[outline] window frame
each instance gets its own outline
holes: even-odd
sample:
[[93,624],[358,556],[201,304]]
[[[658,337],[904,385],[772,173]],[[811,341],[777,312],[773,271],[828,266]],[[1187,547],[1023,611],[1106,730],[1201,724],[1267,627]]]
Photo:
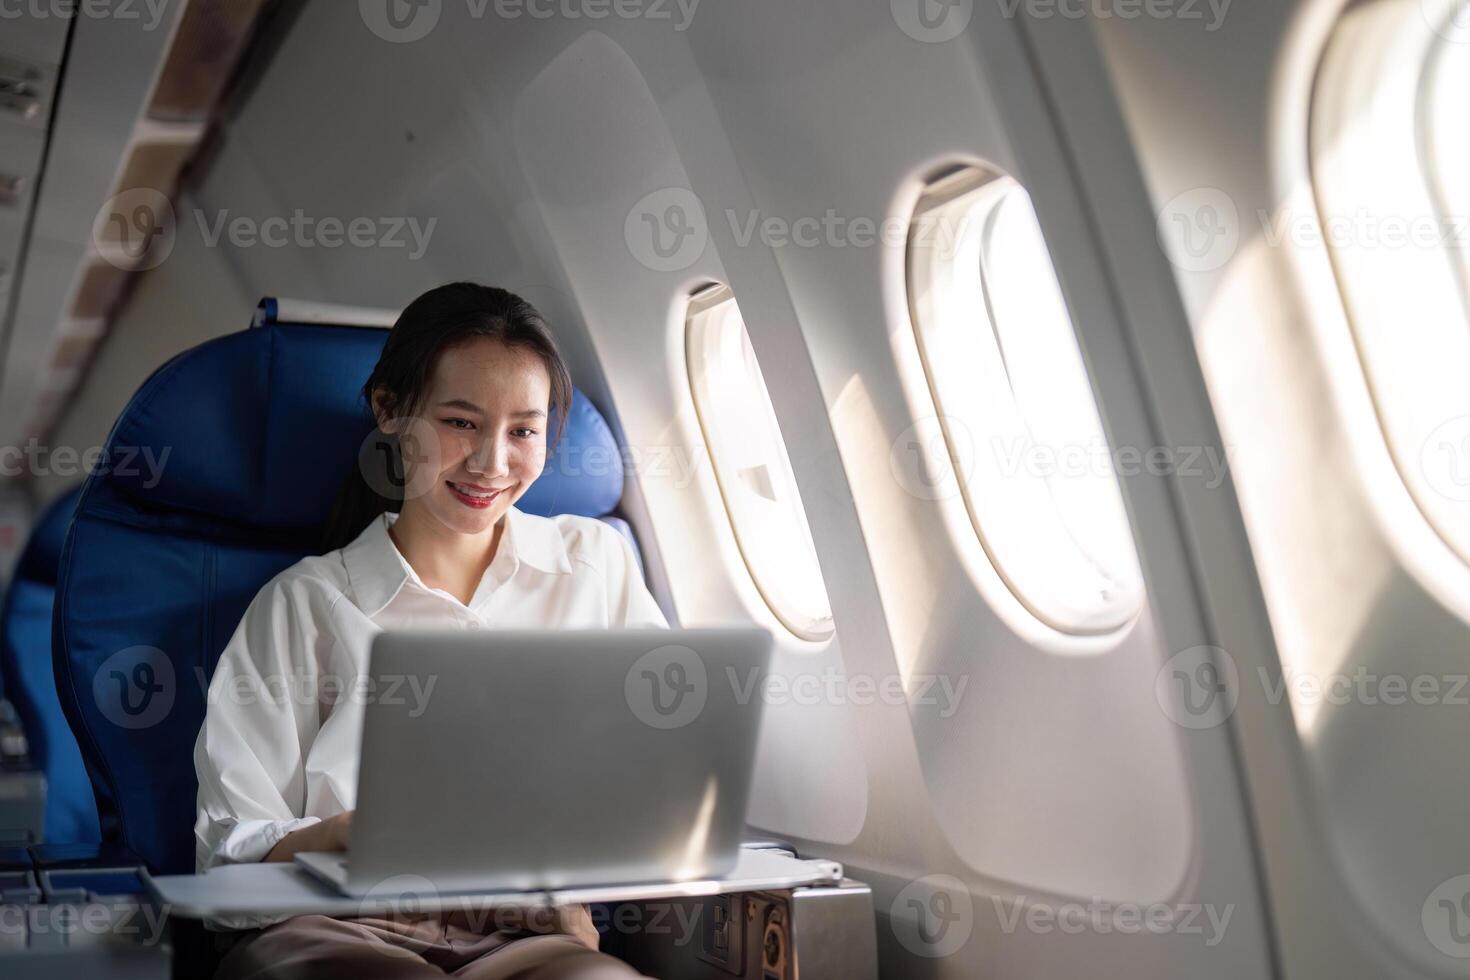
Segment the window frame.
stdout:
[[[1065,619],[1053,614],[1023,587],[987,530],[970,487],[971,478],[956,444],[951,422],[952,418],[969,427],[966,419],[947,410],[934,362],[940,355],[933,350],[932,330],[919,304],[922,252],[934,253],[934,245],[916,245],[916,237],[925,233],[925,222],[939,210],[1001,181],[1010,181],[1030,198],[1025,186],[1011,174],[991,164],[977,161],[950,165],[926,181],[913,206],[903,261],[905,304],[918,353],[924,388],[928,393],[958,487],[961,505],[988,564],[1018,603],[1041,624],[1066,636],[1083,637],[1117,636],[1129,629],[1147,607],[1147,592],[1141,573],[1141,560],[1120,485],[1117,490],[1129,536],[1133,567],[1137,570],[1136,585],[1121,590],[1117,602],[1102,605],[1085,621]],[[985,322],[976,324],[977,329],[990,331],[1002,365],[1007,364],[996,318],[992,284],[987,274],[986,239],[1006,199],[1002,197],[991,203],[981,217],[980,267],[975,270],[985,306]],[[1101,420],[1096,391],[1083,363],[1084,377],[1093,409]],[[1070,307],[1065,308],[1073,342],[1080,345]],[[1043,234],[1051,276],[1060,282]],[[1021,417],[1025,417],[1013,389],[1011,397]],[[1112,453],[1112,445],[1099,426],[1105,444]],[[1064,530],[1067,523],[1058,516]]]
[[[733,289],[725,283],[709,282],[689,292],[684,304],[682,337],[684,342],[686,377],[690,386],[690,396],[726,518],[749,579],[772,615],[797,638],[812,643],[826,643],[835,636],[835,622],[820,563],[784,437],[780,439],[777,447],[790,474],[802,525],[806,530],[826,607],[826,616],[798,617],[773,591],[769,583],[764,582],[751,557],[753,547],[747,539],[751,532],[742,530],[722,468],[708,413],[709,392],[705,365],[695,363],[701,355],[695,342],[696,318],[729,303],[733,303],[748,344],[750,336]],[[762,371],[759,379],[768,404],[769,390]],[[771,411],[779,432],[779,419],[772,404]]]

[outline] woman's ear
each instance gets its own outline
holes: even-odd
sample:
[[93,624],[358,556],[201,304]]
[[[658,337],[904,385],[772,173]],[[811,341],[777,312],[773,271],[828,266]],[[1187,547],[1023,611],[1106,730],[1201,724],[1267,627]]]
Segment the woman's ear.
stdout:
[[396,427],[393,418],[393,400],[386,388],[379,386],[372,391],[372,410],[379,429],[385,432],[389,432]]

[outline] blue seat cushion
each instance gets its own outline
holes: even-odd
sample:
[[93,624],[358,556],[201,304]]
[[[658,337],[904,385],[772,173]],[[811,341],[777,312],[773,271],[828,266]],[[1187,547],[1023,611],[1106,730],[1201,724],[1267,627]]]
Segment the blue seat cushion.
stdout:
[[19,560],[0,615],[0,679],[5,697],[14,705],[26,733],[31,759],[45,776],[47,785],[43,832],[46,841],[95,843],[100,839],[95,801],[83,761],[58,699],[52,664],[52,611],[62,543],[79,495],[75,489],[52,502],[38,521]]

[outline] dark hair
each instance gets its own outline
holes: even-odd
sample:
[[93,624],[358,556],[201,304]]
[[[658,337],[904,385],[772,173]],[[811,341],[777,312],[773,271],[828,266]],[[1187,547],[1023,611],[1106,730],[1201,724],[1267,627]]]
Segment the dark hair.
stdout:
[[[550,377],[550,413],[555,425],[551,448],[560,439],[572,399],[572,380],[544,318],[530,303],[508,290],[458,281],[432,289],[415,299],[400,315],[388,335],[383,352],[361,392],[371,413],[375,406],[374,394],[381,391],[389,417],[412,415],[420,408],[439,358],[447,349],[482,336],[539,355]],[[329,514],[321,542],[323,552],[345,546],[384,511],[398,511],[403,501],[379,492],[378,487],[402,485],[403,465],[396,441],[390,435],[391,454],[363,453],[343,484]],[[365,472],[368,467],[382,468],[383,474]]]

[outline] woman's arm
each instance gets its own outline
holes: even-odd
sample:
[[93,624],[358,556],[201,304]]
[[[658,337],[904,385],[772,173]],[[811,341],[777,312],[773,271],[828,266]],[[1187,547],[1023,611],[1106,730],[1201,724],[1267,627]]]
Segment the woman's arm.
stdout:
[[319,584],[289,572],[268,584],[253,600],[220,657],[209,687],[206,716],[194,750],[199,789],[196,828],[196,865],[201,871],[218,864],[261,861],[290,835],[320,822],[317,816],[306,816],[306,757],[321,725],[315,681],[331,637],[321,628],[329,602]]
[[315,824],[302,827],[286,835],[263,857],[265,862],[291,862],[298,852],[324,852],[343,851],[348,849],[353,811],[347,811]]

